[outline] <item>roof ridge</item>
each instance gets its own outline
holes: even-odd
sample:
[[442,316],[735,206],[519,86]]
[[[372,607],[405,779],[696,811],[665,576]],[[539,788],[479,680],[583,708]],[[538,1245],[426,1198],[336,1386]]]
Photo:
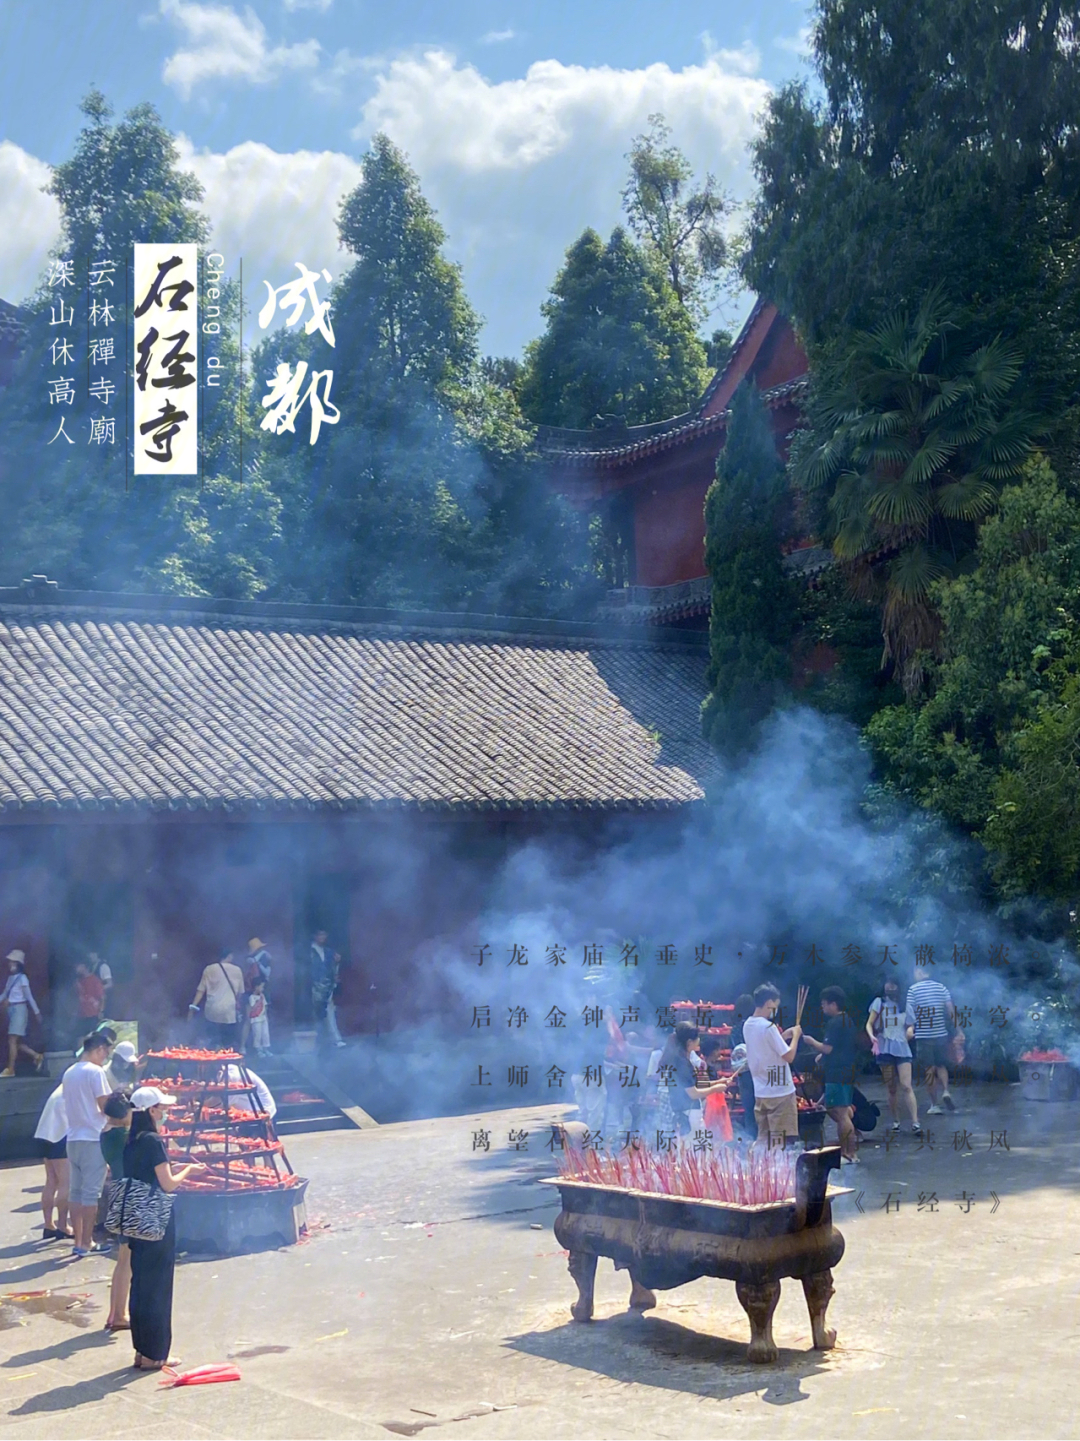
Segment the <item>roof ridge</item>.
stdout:
[[[729,407],[711,414],[695,413],[681,425],[617,445],[590,449],[575,448],[564,451],[553,450],[549,453],[569,463],[604,458],[609,460],[655,452],[692,434],[702,434],[725,427],[732,413]],[[809,380],[809,371],[759,392],[761,399],[766,406],[774,405],[805,388]]]
[[313,631],[377,631],[384,634],[440,637],[455,631],[462,641],[500,638],[516,642],[606,644],[699,650],[705,641],[694,632],[639,623],[621,624],[612,620],[586,621],[468,612],[415,611],[373,607],[247,600],[148,593],[69,591],[40,584],[0,588],[0,619],[29,618],[36,622],[52,619],[122,618],[150,624],[166,622],[245,622],[253,628]]

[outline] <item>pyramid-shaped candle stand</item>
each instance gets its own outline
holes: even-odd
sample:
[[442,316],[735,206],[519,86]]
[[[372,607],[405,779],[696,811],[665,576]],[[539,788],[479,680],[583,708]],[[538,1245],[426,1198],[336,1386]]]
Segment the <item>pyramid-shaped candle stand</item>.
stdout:
[[179,1251],[234,1253],[295,1244],[306,1229],[305,1197],[308,1181],[295,1175],[269,1116],[258,1108],[257,1089],[239,1053],[202,1051],[177,1048],[147,1054],[147,1073],[140,1081],[177,1097],[177,1105],[167,1110],[162,1127],[172,1165],[179,1167],[193,1161],[206,1167],[208,1171],[183,1183],[176,1195],[177,1247]]

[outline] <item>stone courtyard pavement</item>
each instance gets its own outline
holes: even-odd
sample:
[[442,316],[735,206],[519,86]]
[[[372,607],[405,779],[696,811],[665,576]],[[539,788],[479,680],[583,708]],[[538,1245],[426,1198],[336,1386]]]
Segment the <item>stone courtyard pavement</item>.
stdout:
[[[829,1315],[840,1339],[833,1353],[813,1353],[801,1286],[786,1281],[774,1324],[781,1360],[761,1368],[745,1362],[746,1321],[730,1283],[706,1280],[660,1295],[658,1309],[643,1319],[626,1314],[628,1277],[599,1262],[596,1322],[576,1325],[567,1312],[575,1291],[552,1231],[558,1193],[536,1183],[553,1169],[542,1139],[555,1108],[517,1110],[294,1138],[288,1152],[298,1172],[309,1177],[310,1240],[287,1250],[216,1260],[187,1258],[177,1270],[173,1344],[185,1368],[236,1358],[242,1382],[171,1391],[131,1367],[130,1341],[103,1331],[109,1261],[72,1262],[65,1247],[38,1241],[40,1165],[0,1168],[0,1438],[366,1438],[413,1435],[435,1438],[784,1438],[1057,1437],[1077,1434],[1080,1255],[1080,1147],[1074,1106],[1025,1103],[1016,1087],[985,1086],[958,1093],[960,1114],[931,1120],[933,1145],[867,1143],[861,1164],[841,1176],[855,1191],[835,1202],[834,1218],[848,1241]],[[507,1150],[509,1131],[529,1131],[528,1151]],[[490,1131],[491,1152],[471,1152],[477,1130]]]

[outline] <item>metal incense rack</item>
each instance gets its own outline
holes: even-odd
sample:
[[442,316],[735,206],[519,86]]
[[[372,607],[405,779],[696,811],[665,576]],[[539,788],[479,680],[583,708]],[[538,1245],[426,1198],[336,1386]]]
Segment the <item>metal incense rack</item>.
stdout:
[[240,1053],[174,1049],[149,1053],[146,1059],[171,1074],[146,1078],[142,1081],[177,1097],[177,1105],[169,1109],[161,1130],[172,1164],[200,1163],[207,1172],[184,1180],[176,1193],[177,1245],[182,1249],[236,1252],[295,1243],[306,1228],[305,1196],[308,1182],[295,1174],[269,1115],[258,1108],[257,1089]]

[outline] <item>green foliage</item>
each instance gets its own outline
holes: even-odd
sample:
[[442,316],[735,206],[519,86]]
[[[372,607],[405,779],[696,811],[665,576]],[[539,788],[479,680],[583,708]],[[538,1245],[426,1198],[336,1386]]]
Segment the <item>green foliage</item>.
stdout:
[[172,548],[145,577],[152,590],[181,594],[256,599],[272,585],[280,559],[281,541],[280,504],[258,471],[246,474],[244,483],[216,474],[199,489],[177,488],[170,494],[162,520],[174,538]]
[[606,245],[594,230],[586,230],[571,247],[542,310],[546,320],[545,334],[528,346],[520,393],[523,412],[534,423],[586,429],[603,419],[619,418],[630,424],[657,421],[685,411],[699,396],[708,378],[704,346],[695,333],[693,323],[662,271],[620,228],[615,230]]
[[57,199],[61,210],[62,236],[58,254],[76,261],[77,273],[102,255],[126,258],[133,243],[173,242],[206,244],[210,236],[207,220],[195,208],[204,192],[193,174],[179,170],[179,155],[171,134],[162,124],[154,108],[146,103],[130,110],[116,126],[109,124],[113,112],[102,93],[92,88],[79,107],[90,123],[80,132],[72,158],[54,168],[47,190]]
[[812,588],[803,588],[799,596],[799,632],[795,651],[808,663],[819,649],[834,663],[826,671],[807,674],[799,690],[799,700],[827,713],[841,716],[861,728],[884,706],[897,704],[903,697],[890,669],[883,668],[880,607],[853,594],[849,583],[839,567],[831,567]]
[[1044,699],[1037,718],[1015,735],[1011,749],[1015,763],[1001,774],[993,790],[993,809],[982,834],[993,856],[994,876],[1006,894],[1039,893],[1075,905],[1080,894],[1080,729],[1080,648],[1075,643],[1068,659],[1055,668],[1051,695]]
[[630,174],[622,199],[632,232],[662,270],[680,303],[698,322],[705,317],[729,258],[723,223],[732,208],[711,174],[695,189],[691,165],[679,149],[669,144],[671,133],[661,114],[652,114],[647,132],[634,138],[629,156]]
[[715,373],[723,369],[731,355],[734,347],[734,338],[731,332],[725,329],[715,329],[712,333],[706,347],[707,365],[709,370]]
[[1080,502],[1063,490],[1047,461],[1040,456],[1026,464],[1021,482],[1003,490],[1000,509],[980,530],[973,568],[935,587],[934,595],[943,623],[943,658],[930,669],[931,693],[924,701],[885,708],[869,723],[866,733],[883,777],[892,791],[941,814],[949,823],[981,838],[997,855],[995,875],[1005,894],[1016,895],[1026,888],[1055,898],[1065,895],[1069,847],[1077,843],[1062,810],[1077,785],[1075,753],[1070,750],[1069,709],[1074,702],[1071,685],[1080,585]]
[[790,650],[797,620],[793,587],[784,573],[778,535],[779,516],[784,499],[783,469],[776,450],[768,415],[755,387],[745,382],[733,397],[726,443],[717,462],[716,478],[706,495],[706,565],[712,581],[709,693],[702,710],[704,736],[717,748],[735,756],[751,746],[761,723],[788,692],[791,676]]
[[743,265],[745,280],[796,322],[814,357],[893,308],[916,309],[931,277],[944,288],[976,347],[1003,334],[1026,357],[1023,390],[1028,403],[1065,421],[1080,379],[1080,144],[1074,119],[1080,108],[1080,71],[1075,56],[1080,6],[1033,0],[872,0],[816,0],[812,45],[821,99],[806,84],[790,85],[771,98],[752,156],[760,187],[752,210]]
[[915,691],[922,679],[922,653],[937,650],[940,622],[930,600],[931,588],[972,545],[975,524],[995,507],[1000,483],[1016,475],[1030,450],[1036,423],[1014,401],[1020,358],[998,340],[974,348],[962,341],[937,291],[930,292],[914,315],[896,311],[869,332],[856,332],[847,348],[818,370],[809,416],[814,443],[802,447],[795,469],[795,482],[812,494],[823,492],[827,500],[825,535],[864,596],[880,584],[885,652],[898,668],[906,690]]

